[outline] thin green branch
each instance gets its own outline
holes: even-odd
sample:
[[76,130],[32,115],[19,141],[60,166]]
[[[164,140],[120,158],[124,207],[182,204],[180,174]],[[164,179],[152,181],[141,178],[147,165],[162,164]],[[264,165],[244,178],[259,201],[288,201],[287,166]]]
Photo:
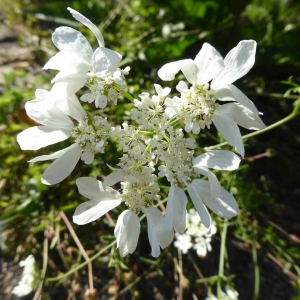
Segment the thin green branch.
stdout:
[[255,241],[256,240],[252,241],[252,254],[254,266],[254,293],[253,300],[255,300],[259,299],[260,280],[260,274],[258,262],[256,245]]
[[227,219],[225,219],[223,224],[223,228],[221,236],[221,246],[220,251],[219,266],[218,275],[219,279],[217,283],[217,293],[219,300],[222,296],[221,280],[224,276],[224,262],[226,247],[226,240],[228,224]]
[[116,240],[115,240],[112,242],[97,253],[88,260],[81,264],[75,267],[71,270],[68,272],[60,276],[49,278],[44,279],[48,282],[51,282],[60,280],[66,278],[74,273],[87,265],[94,260],[100,256],[109,249],[113,247],[116,243]]

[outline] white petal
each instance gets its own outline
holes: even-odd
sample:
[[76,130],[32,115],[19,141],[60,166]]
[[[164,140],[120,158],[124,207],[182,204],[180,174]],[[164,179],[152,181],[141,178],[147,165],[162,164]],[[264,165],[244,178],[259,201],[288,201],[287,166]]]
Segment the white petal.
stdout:
[[75,144],[67,148],[68,150],[51,164],[45,171],[43,174],[41,182],[47,185],[52,185],[60,182],[66,178],[72,172],[76,165],[81,155],[82,151],[80,147]]
[[94,156],[95,156],[93,152],[89,150],[90,151],[85,151],[81,156],[81,160],[85,162],[85,164],[89,164],[93,162],[94,158]]
[[121,257],[125,257],[128,253],[132,254],[135,250],[137,245],[140,232],[140,222],[138,216],[133,212],[128,210],[124,210],[118,218],[115,228],[114,232],[117,242],[117,247],[119,250]]
[[226,150],[213,150],[202,154],[196,157],[193,161],[193,166],[196,167],[200,166],[204,166],[218,170],[236,170],[239,166],[240,161],[241,161],[240,157],[233,153],[233,152]]
[[172,98],[167,98],[165,101],[166,108],[165,112],[168,117],[171,118],[177,114],[178,114],[180,110],[180,106],[181,100],[176,96]]
[[186,195],[182,189],[174,186],[171,186],[169,191],[165,217],[166,227],[167,230],[171,231],[174,227],[178,232],[182,233],[185,231],[186,225],[186,207],[188,200]]
[[87,27],[93,32],[97,39],[98,43],[100,47],[104,47],[105,45],[103,37],[100,31],[91,21],[75,10],[69,7],[68,8],[68,9],[72,15],[76,20],[80,22]]
[[92,59],[93,72],[100,76],[108,74],[111,72],[115,71],[119,64],[122,58],[122,55],[110,49],[106,48],[97,48],[94,53]]
[[77,146],[76,144],[72,144],[72,145],[64,149],[58,151],[50,155],[44,155],[36,157],[28,161],[28,162],[32,162],[45,161],[55,159],[61,157],[64,153],[68,152],[70,148],[78,147]]
[[229,84],[234,82],[238,79],[247,74],[252,67],[255,61],[256,43],[254,40],[243,40],[234,48],[228,53],[224,60],[225,67],[213,80],[211,86],[212,89],[217,89],[222,88],[225,84]]
[[95,95],[91,93],[87,93],[83,95],[80,97],[80,99],[81,101],[90,103],[94,101],[95,99]]
[[161,213],[157,208],[150,206],[152,207],[144,208],[143,210],[145,213],[147,218],[148,228],[148,234],[149,240],[152,250],[151,255],[154,257],[158,257],[160,253],[160,247],[164,249],[165,248],[171,243],[174,237],[174,232],[173,230],[169,231],[167,231],[165,224],[164,216]]
[[87,77],[87,73],[90,69],[90,67],[88,68],[82,68],[84,69],[79,71],[69,70],[64,70],[59,72],[51,81],[52,84],[58,82],[68,82],[72,83],[73,82],[78,83],[79,86],[75,90],[75,92],[85,85],[85,84]]
[[22,150],[37,150],[43,147],[53,144],[57,143],[66,139],[71,136],[71,130],[58,130],[54,128],[46,126],[36,126],[27,129],[22,132],[17,136],[17,140]]
[[68,71],[69,73],[86,72],[90,71],[91,70],[91,66],[88,62],[78,55],[76,53],[67,51],[61,51],[56,54],[47,62],[43,68],[44,69],[52,69],[62,71]]
[[116,200],[120,199],[120,195],[117,191],[113,189],[108,186],[106,186],[101,182],[94,178],[88,177],[81,177],[76,180],[76,183],[80,194],[84,196],[89,199],[100,201],[105,200]]
[[214,91],[216,96],[218,100],[225,101],[236,101],[253,111],[255,114],[259,114],[259,112],[252,101],[243,93],[236,87],[231,84],[229,84],[224,86],[220,89],[216,91]]
[[73,124],[69,117],[63,112],[59,108],[54,107],[50,110],[47,109],[47,104],[49,100],[50,94],[49,92],[45,99],[37,99],[30,101],[28,101],[25,105],[26,112],[29,117],[38,123],[57,129],[61,129],[70,130],[73,128]]
[[200,217],[201,221],[203,224],[208,230],[209,232],[211,225],[211,218],[209,213],[207,209],[204,205],[196,188],[193,184],[194,180],[192,183],[187,186],[187,190],[192,201]]
[[117,171],[112,173],[105,177],[104,182],[103,182],[106,186],[110,186],[114,185],[118,182],[122,180],[124,176],[124,171],[122,170],[117,170]]
[[[82,78],[78,78],[77,80],[65,81],[57,81],[53,86],[50,92],[48,99],[47,109],[50,109],[57,105],[60,106],[56,103],[60,103],[63,100],[67,99],[71,99],[71,103],[72,101],[72,97],[74,97],[74,95],[80,88],[84,86],[85,82],[86,81]],[[77,108],[79,112],[78,107],[73,103]]]
[[104,95],[97,95],[95,101],[95,105],[97,108],[101,108],[102,109],[106,107],[107,105],[107,97]]
[[226,117],[230,118],[239,125],[247,129],[254,130],[258,130],[262,129],[266,127],[264,123],[262,121],[259,116],[249,109],[242,105],[237,103],[229,103],[218,107],[218,113],[222,114],[222,116],[226,116]]
[[74,119],[78,121],[80,121],[86,116],[86,112],[85,111],[81,105],[76,95],[74,94],[72,94],[66,99],[63,98],[56,101],[56,106],[66,114],[70,116]]
[[222,217],[228,219],[236,216],[239,210],[236,201],[232,195],[228,192],[222,188],[221,195],[217,199],[211,196],[210,186],[209,182],[199,179],[195,179],[191,184],[200,196],[202,200],[213,212]]
[[204,43],[201,49],[197,55],[194,61],[198,68],[197,79],[197,83],[200,84],[204,84],[208,82],[217,75],[224,66],[223,58],[222,57],[216,49],[209,44],[208,43]]
[[197,77],[198,69],[195,63],[191,60],[186,60],[184,64],[181,66],[181,70],[185,76],[188,81],[192,84],[196,84],[197,82]]
[[211,189],[211,193],[213,197],[217,198],[220,196],[221,192],[221,185],[219,181],[215,175],[206,167],[198,165],[194,166],[194,169],[197,174],[200,174],[208,177],[210,184]]
[[121,200],[105,200],[99,201],[95,200],[91,200],[83,203],[78,206],[75,211],[73,217],[73,222],[79,225],[83,225],[94,221],[101,217],[109,211],[116,207],[117,206],[121,203]]
[[200,129],[201,129],[199,124],[195,122],[194,122],[192,126],[192,130],[193,134],[197,134],[196,135],[200,133]]
[[185,130],[188,134],[189,133],[191,132],[193,127],[193,123],[187,123],[185,126]]
[[158,76],[163,80],[166,81],[170,81],[174,79],[176,74],[179,72],[182,66],[185,62],[189,60],[190,59],[185,59],[183,60],[176,61],[174,62],[168,63],[161,67],[158,72]]
[[91,60],[93,52],[91,46],[87,40],[82,34],[82,33],[72,28],[63,26],[57,28],[52,35],[52,40],[54,44],[59,50],[64,51],[74,52],[78,55],[84,59],[89,63],[91,63]]
[[184,81],[179,81],[179,82],[176,87],[177,91],[181,93],[187,92],[188,88],[188,86],[186,82]]
[[242,137],[240,133],[239,129],[235,122],[232,119],[225,116],[219,115],[217,112],[218,108],[212,118],[214,124],[218,130],[227,142],[232,145],[239,154],[243,157],[244,157],[244,147]]

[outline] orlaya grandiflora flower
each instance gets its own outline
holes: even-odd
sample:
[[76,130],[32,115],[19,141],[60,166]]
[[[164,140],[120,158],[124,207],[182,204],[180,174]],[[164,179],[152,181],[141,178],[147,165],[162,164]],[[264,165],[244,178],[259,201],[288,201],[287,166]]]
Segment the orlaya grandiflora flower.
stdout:
[[[172,80],[181,69],[187,80],[192,85],[189,89],[185,81],[180,81],[176,89],[181,93],[181,97],[168,98],[165,102],[166,108],[166,114],[170,117],[178,116],[185,124],[185,131],[198,134],[202,128],[209,127],[212,121],[222,135],[235,149],[240,154],[244,157],[244,148],[242,138],[237,125],[253,130],[263,129],[265,126],[261,120],[257,109],[251,100],[236,87],[232,83],[246,74],[252,67],[255,60],[256,42],[252,40],[244,40],[231,50],[223,60],[222,56],[209,44],[205,43],[200,51],[194,60],[188,59],[181,60],[164,65],[158,72],[160,78],[167,81]],[[226,101],[235,101],[220,106],[215,100]],[[207,83],[211,81],[210,85]]]
[[[67,101],[64,99],[57,99],[54,107],[48,110],[47,104],[51,96],[49,91],[44,90],[36,90],[36,99],[30,101],[25,104],[26,111],[29,117],[41,125],[32,127],[25,130],[17,136],[17,140],[22,150],[37,150],[43,147],[57,143],[67,139],[72,135],[75,141],[71,146],[50,155],[44,155],[33,158],[30,162],[44,161],[49,160],[56,159],[44,172],[42,178],[42,183],[50,185],[58,183],[65,179],[72,171],[80,158],[87,163],[92,163],[95,153],[99,152],[103,152],[103,147],[108,136],[109,126],[106,120],[100,117],[95,116],[92,125],[87,114],[83,109],[75,95],[69,97]],[[76,127],[69,115],[78,122]],[[104,133],[101,137],[100,133],[101,129]],[[98,136],[94,133],[97,132]]]
[[[210,168],[218,170],[234,170],[238,168],[240,162],[240,158],[232,152],[225,150],[213,150],[200,155],[193,160],[193,169],[197,175],[203,175],[208,177],[209,181],[196,178],[191,181],[186,187],[189,195],[201,219],[201,221],[208,230],[210,234],[211,218],[206,206],[219,216],[228,219],[237,215],[238,211],[238,206],[235,199],[230,193],[223,189],[215,175],[209,170]],[[169,192],[165,218],[166,222],[166,226],[168,230],[174,227],[179,233],[183,233],[186,225],[186,205],[188,201],[187,197],[183,189],[177,186],[171,185]]]
[[[122,87],[123,83],[123,75],[128,71],[123,71],[117,68],[122,57],[119,53],[105,47],[103,36],[100,31],[92,22],[75,10],[68,8],[74,18],[86,26],[93,32],[97,39],[99,46],[94,52],[89,43],[82,33],[70,27],[60,27],[55,30],[52,36],[53,43],[60,51],[47,62],[43,69],[52,69],[60,71],[52,81],[54,85],[50,93],[54,96],[58,94],[65,97],[76,92],[86,84],[91,89],[91,93],[87,93],[81,97],[81,100],[91,102],[95,100],[96,107],[104,108],[107,103],[107,99],[110,90],[115,83]],[[49,103],[50,109],[54,103]]]
[[[82,195],[90,199],[90,200],[79,205],[76,209],[72,220],[79,225],[83,225],[92,222],[106,214],[106,213],[127,200],[122,197],[125,196],[112,188],[93,178],[85,177],[80,177],[76,181],[79,191]],[[114,232],[119,250],[122,257],[135,251],[137,244],[140,231],[140,221],[136,209],[130,208],[122,212],[118,218]],[[148,225],[148,234],[149,240],[152,250],[151,256],[158,257],[160,253],[160,248],[166,248],[172,241],[174,237],[173,229],[170,231],[167,230],[165,224],[164,217],[158,209],[152,206],[145,206],[140,209],[146,214]],[[135,203],[136,207],[140,205]]]

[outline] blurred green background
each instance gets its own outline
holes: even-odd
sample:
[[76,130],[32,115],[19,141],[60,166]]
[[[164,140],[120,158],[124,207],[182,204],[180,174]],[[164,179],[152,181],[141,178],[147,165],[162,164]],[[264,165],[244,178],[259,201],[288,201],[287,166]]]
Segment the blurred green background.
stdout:
[[[109,173],[106,163],[115,165],[120,155],[113,144],[89,166],[81,161],[70,176],[60,184],[48,187],[40,182],[41,175],[49,163],[26,163],[33,157],[54,152],[70,144],[64,142],[36,151],[21,151],[16,141],[16,135],[21,131],[36,124],[25,115],[24,104],[33,99],[35,88],[50,89],[54,72],[41,71],[42,66],[57,51],[51,41],[51,34],[58,26],[69,26],[80,30],[88,39],[93,47],[97,47],[93,34],[72,18],[66,7],[76,9],[98,26],[103,34],[107,47],[123,54],[122,67],[129,65],[131,69],[128,79],[128,90],[136,99],[141,92],[154,92],[153,83],[175,87],[177,82],[164,83],[157,77],[157,70],[165,63],[184,58],[194,58],[205,42],[211,43],[224,57],[242,39],[255,39],[258,44],[255,65],[248,74],[235,83],[255,104],[263,114],[262,118],[267,126],[282,119],[291,113],[299,95],[300,71],[300,2],[294,0],[246,1],[220,0],[198,1],[194,0],[176,1],[155,0],[113,1],[106,0],[66,1],[0,0],[0,135],[0,190],[1,268],[0,299],[13,299],[10,292],[15,283],[8,278],[5,262],[13,270],[18,261],[33,253],[41,269],[43,258],[43,243],[47,234],[49,260],[46,277],[54,277],[65,273],[84,260],[59,215],[62,210],[70,219],[77,205],[85,199],[77,191],[75,180],[80,176],[91,176],[99,178]],[[182,256],[172,244],[157,259],[151,258],[146,223],[144,219],[137,251],[121,260],[116,249],[109,250],[93,262],[95,285],[99,292],[99,299],[205,299],[210,288],[214,293],[218,281],[223,288],[227,283],[238,291],[240,299],[300,299],[300,239],[300,186],[299,181],[300,159],[300,121],[297,117],[279,127],[245,141],[246,156],[237,172],[216,174],[224,187],[234,193],[241,210],[240,214],[229,223],[226,241],[224,276],[218,276],[220,244],[223,221],[214,215],[219,232],[213,237],[212,250],[205,258],[199,258],[193,250]],[[62,280],[44,283],[42,299],[82,299],[87,282],[86,267]],[[85,226],[72,225],[89,255],[93,255],[114,239],[112,223],[106,217]],[[128,110],[133,106],[124,99],[118,106],[102,111],[118,125],[129,118]],[[202,148],[223,141],[213,128],[209,133],[203,131],[198,140]],[[112,211],[110,215],[115,222],[122,208]],[[162,188],[162,195],[166,195],[168,186]],[[285,92],[291,87],[295,88],[284,97]],[[242,134],[250,133],[241,129]]]

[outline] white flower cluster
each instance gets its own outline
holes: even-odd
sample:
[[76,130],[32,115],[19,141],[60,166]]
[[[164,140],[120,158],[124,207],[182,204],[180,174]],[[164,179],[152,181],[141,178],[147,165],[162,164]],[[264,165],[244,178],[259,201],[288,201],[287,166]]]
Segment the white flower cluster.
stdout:
[[27,295],[31,293],[36,285],[36,278],[35,261],[34,257],[31,253],[25,260],[20,262],[19,265],[20,267],[24,267],[21,280],[19,281],[17,286],[12,290],[12,293],[18,296],[18,297],[22,297]]
[[[72,144],[68,147],[49,155],[44,155],[33,158],[31,162],[55,159],[42,176],[42,182],[49,185],[57,184],[63,180],[72,172],[80,158],[87,164],[91,164],[97,153],[103,153],[111,138],[118,141],[119,150],[123,152],[116,167],[110,167],[112,172],[101,182],[93,178],[81,177],[76,180],[79,192],[90,200],[78,205],[72,220],[78,224],[84,224],[94,221],[122,203],[128,208],[119,217],[114,231],[121,256],[135,252],[140,231],[139,213],[145,213],[148,224],[148,236],[154,258],[160,254],[160,248],[165,249],[174,239],[174,229],[180,233],[184,233],[186,226],[186,207],[188,200],[185,189],[191,199],[200,218],[197,222],[206,228],[206,234],[212,234],[215,230],[207,207],[218,215],[227,219],[236,216],[238,212],[238,206],[233,196],[222,188],[217,178],[210,169],[221,170],[234,170],[238,168],[241,158],[232,152],[225,150],[211,151],[194,156],[197,147],[196,140],[187,134],[191,133],[198,134],[202,128],[210,128],[212,122],[224,137],[240,155],[244,156],[244,146],[237,124],[246,128],[254,130],[265,128],[253,103],[237,88],[232,83],[247,73],[254,64],[256,44],[253,40],[242,41],[223,58],[211,45],[205,43],[194,60],[188,59],[166,64],[159,70],[158,74],[162,80],[171,81],[181,69],[188,82],[180,81],[176,87],[179,94],[173,96],[170,88],[154,84],[155,96],[143,91],[137,100],[126,92],[125,76],[129,71],[129,66],[122,70],[118,66],[122,58],[121,54],[105,47],[103,36],[99,30],[92,22],[75,10],[68,8],[74,18],[90,29],[94,33],[99,45],[94,51],[86,38],[78,31],[69,27],[60,27],[55,30],[52,36],[53,43],[60,51],[45,64],[44,69],[52,69],[60,71],[52,81],[53,85],[50,91],[36,90],[36,99],[26,103],[25,108],[28,116],[41,125],[26,129],[18,135],[17,140],[23,150],[35,150],[71,138]],[[96,107],[102,109],[117,104],[118,97],[122,96],[133,102],[134,106],[130,113],[132,123],[115,124],[114,118],[109,115],[109,107],[106,110],[107,118],[85,111],[75,94],[85,86],[89,90],[81,96],[80,100],[87,103],[95,102]],[[165,215],[157,209],[160,199],[160,180],[164,176],[170,185]],[[199,238],[197,252],[204,254]],[[113,188],[120,181],[120,191]]]
[[198,213],[194,209],[190,209],[186,216],[186,230],[183,234],[175,233],[175,239],[174,246],[181,250],[183,254],[187,254],[188,250],[192,248],[196,250],[199,257],[204,257],[208,254],[206,253],[211,251],[211,235],[216,234],[217,230],[215,223],[216,222],[212,222],[211,229],[211,234],[207,236],[207,230],[205,226],[200,223],[200,219]]
[[213,294],[205,299],[206,300],[237,300],[239,299],[238,295],[239,296],[238,292],[231,287],[230,288],[227,284],[225,287],[225,293],[223,290],[221,293],[221,298],[218,298]]

